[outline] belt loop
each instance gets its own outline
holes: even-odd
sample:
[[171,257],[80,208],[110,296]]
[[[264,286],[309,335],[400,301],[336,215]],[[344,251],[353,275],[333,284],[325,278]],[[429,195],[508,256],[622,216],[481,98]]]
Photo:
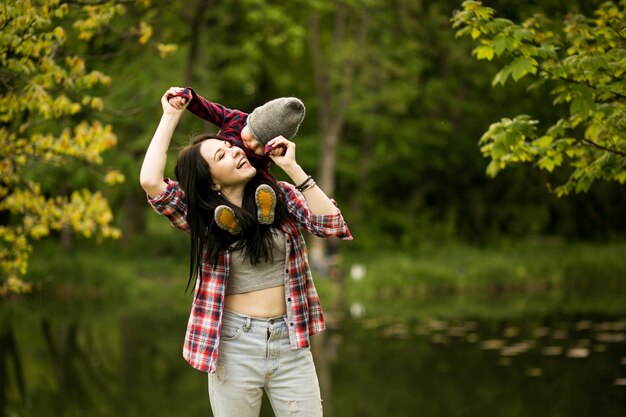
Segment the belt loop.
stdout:
[[244,323],[243,330],[246,332],[248,332],[251,326],[251,319],[250,317],[246,317],[246,322]]

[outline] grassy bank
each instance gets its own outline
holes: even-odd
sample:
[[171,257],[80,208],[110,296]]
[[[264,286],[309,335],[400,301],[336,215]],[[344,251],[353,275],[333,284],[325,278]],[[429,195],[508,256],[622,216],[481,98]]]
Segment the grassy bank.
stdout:
[[[505,299],[509,296],[524,294],[523,308],[533,300],[552,305],[572,293],[586,302],[594,299],[592,294],[626,294],[626,242],[597,244],[588,243],[562,244],[520,241],[489,247],[478,247],[457,243],[417,250],[378,251],[373,253],[352,253],[342,247],[338,268],[340,280],[335,282],[317,274],[316,281],[325,303],[345,308],[354,303],[364,303],[371,310],[383,305],[387,311],[404,310],[419,303],[425,308],[445,296],[452,302],[452,309],[465,309],[469,306],[464,300],[469,296],[476,302],[474,308],[481,310],[481,297]],[[53,303],[61,316],[66,314],[66,307],[87,315],[100,314],[99,301],[115,299],[120,314],[133,310],[153,309],[155,305],[187,310],[192,294],[185,292],[188,270],[187,235],[175,232],[168,226],[153,228],[150,233],[125,244],[113,241],[97,244],[91,241],[77,242],[73,250],[67,253],[52,241],[42,242],[35,249],[29,271],[29,281],[34,282],[36,290],[29,298],[45,303],[49,299],[65,301]],[[515,309],[517,301],[503,301],[502,308]],[[335,302],[336,289],[341,290],[342,302]],[[41,310],[51,314],[48,306]]]
[[626,243],[613,243],[599,244],[585,243],[563,244],[543,244],[521,241],[493,247],[476,247],[464,244],[451,244],[419,251],[402,251],[348,254],[343,256],[342,272],[350,277],[355,265],[363,267],[369,290],[377,292],[399,289],[404,293],[461,292],[510,292],[514,291],[533,292],[552,288],[573,289],[604,289],[621,290],[626,289]]
[[476,247],[464,244],[452,244],[415,251],[408,249],[404,251],[344,254],[341,262],[342,283],[320,283],[327,299],[336,300],[337,288],[341,287],[341,303],[346,312],[358,305],[370,317],[393,317],[410,315],[448,317],[477,317],[502,318],[531,313],[542,315],[548,311],[566,314],[601,312],[615,314],[626,314],[626,242],[601,244],[583,243],[563,244],[520,241],[489,247]]

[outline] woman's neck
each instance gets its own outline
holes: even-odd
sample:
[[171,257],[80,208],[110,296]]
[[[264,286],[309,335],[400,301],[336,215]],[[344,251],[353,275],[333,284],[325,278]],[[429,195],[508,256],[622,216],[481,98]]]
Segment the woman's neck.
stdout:
[[228,201],[237,207],[241,207],[243,203],[244,187],[239,189],[226,189],[228,190],[223,189],[221,192],[222,196]]

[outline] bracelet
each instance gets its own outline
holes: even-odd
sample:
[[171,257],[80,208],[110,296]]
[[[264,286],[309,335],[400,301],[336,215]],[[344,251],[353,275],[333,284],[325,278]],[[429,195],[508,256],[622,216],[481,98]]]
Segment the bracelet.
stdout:
[[312,180],[311,180],[306,187],[304,187],[299,191],[304,192],[316,186],[316,182]]
[[308,182],[312,180],[312,176],[310,174],[301,184],[296,186],[296,189],[300,191],[302,191],[302,189]]
[[304,180],[301,184],[296,186],[296,189],[301,192],[302,192],[306,189],[308,189],[311,187],[310,184],[311,182],[315,183],[311,175],[309,175],[306,180]]

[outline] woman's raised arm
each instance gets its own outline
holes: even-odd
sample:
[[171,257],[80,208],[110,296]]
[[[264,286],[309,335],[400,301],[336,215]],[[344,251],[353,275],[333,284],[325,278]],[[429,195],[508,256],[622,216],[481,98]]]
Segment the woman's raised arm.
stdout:
[[312,178],[308,176],[296,161],[295,143],[280,136],[269,141],[268,145],[272,147],[285,146],[285,153],[282,155],[276,155],[270,154],[271,158],[277,166],[283,170],[291,179],[295,185],[303,185],[304,187],[300,190],[305,198],[311,212],[316,215],[331,215],[336,214],[338,210],[327,195],[317,186]]
[[[166,184],[164,180],[164,173],[168,150],[172,136],[179,121],[187,105],[182,103],[176,108],[168,103],[168,98],[181,89],[173,87],[166,91],[161,100],[163,110],[163,114],[145,155],[140,174],[140,182],[142,187],[150,197],[155,197],[166,188]],[[182,100],[182,98],[178,97],[176,99]]]

